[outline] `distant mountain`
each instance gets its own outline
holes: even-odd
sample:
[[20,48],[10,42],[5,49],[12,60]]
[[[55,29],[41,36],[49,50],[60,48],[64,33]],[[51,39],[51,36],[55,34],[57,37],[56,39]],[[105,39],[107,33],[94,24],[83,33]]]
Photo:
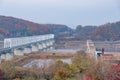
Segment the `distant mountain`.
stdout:
[[99,41],[97,40],[101,41],[105,41],[108,40],[106,41],[113,40],[120,40],[120,22],[115,22],[117,23],[109,23],[99,26],[88,26],[82,27],[81,25],[77,26],[76,31],[74,38],[77,40],[85,40],[90,39],[95,40]]
[[75,30],[72,29],[65,25],[57,24],[40,24],[25,20],[12,17],[0,16],[0,39],[3,39],[7,37],[13,37],[30,36],[35,35],[50,34],[50,33],[55,34],[56,41],[62,41],[60,40],[64,41],[73,40],[83,40],[81,41],[89,39],[96,40],[103,40],[101,41],[110,40],[120,40],[120,21],[115,23],[109,23],[99,26],[84,26],[78,25]]
[[65,25],[57,24],[40,24],[32,22],[25,20],[12,17],[0,16],[0,39],[2,39],[6,37],[17,37],[26,36],[39,35],[52,33],[56,35],[56,36],[63,33],[69,33],[67,32],[71,31],[73,30]]
[[120,40],[120,20],[119,22],[113,23],[109,23],[102,25],[95,29],[92,35],[92,39],[97,40]]
[[84,27],[80,25],[79,24],[76,28],[74,36],[76,39],[77,40],[84,40],[91,39],[93,33],[97,27],[95,26],[84,26]]

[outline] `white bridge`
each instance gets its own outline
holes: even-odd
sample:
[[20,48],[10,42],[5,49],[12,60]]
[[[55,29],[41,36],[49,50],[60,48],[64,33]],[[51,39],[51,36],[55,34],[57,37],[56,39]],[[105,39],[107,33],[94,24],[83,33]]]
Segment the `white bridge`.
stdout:
[[15,55],[19,56],[23,56],[24,54],[28,54],[32,52],[44,51],[48,51],[53,49],[54,39],[54,34],[48,34],[44,35],[34,36],[24,37],[10,38],[6,38],[4,39],[2,48],[0,50],[0,61],[5,60],[11,60]]

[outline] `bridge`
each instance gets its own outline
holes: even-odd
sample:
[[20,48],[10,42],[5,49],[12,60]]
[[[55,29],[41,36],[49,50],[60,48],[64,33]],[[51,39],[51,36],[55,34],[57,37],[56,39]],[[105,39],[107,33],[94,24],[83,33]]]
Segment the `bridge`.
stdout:
[[14,58],[14,56],[24,56],[22,55],[28,54],[32,52],[44,51],[48,51],[53,49],[54,39],[54,34],[47,34],[45,35],[32,36],[24,37],[8,38],[6,38],[2,41],[0,41],[0,62],[3,60],[10,60]]
[[119,53],[120,55],[120,41],[97,41],[87,40],[87,52],[91,54],[91,56],[95,56],[96,54],[96,50],[102,49],[103,47],[105,54],[118,54]]

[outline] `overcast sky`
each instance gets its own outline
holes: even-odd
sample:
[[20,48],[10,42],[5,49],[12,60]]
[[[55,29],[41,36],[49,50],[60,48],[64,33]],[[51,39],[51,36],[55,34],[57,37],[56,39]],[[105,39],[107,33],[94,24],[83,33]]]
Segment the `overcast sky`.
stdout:
[[0,0],[0,15],[11,16],[24,19],[27,20],[39,23],[45,23],[64,24],[69,26],[70,27],[75,28],[77,24],[78,25],[100,25],[105,23],[110,22],[120,21],[120,0]]

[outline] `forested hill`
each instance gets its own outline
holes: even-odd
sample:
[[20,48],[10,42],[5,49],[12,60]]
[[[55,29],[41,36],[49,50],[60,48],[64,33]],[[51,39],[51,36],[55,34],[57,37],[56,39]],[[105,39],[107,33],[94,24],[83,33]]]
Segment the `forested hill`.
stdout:
[[75,33],[74,38],[78,40],[85,40],[90,39],[95,40],[99,41],[97,40],[102,41],[116,40],[120,40],[120,21],[118,22],[112,23],[108,23],[103,25],[97,26],[84,26],[84,27],[80,25],[77,26]]
[[[102,25],[95,29],[94,33],[93,31],[93,35],[92,35],[94,40],[120,40],[120,20],[119,22],[111,23],[109,23]],[[94,36],[95,36],[95,37],[94,38]]]
[[83,40],[81,41],[89,39],[96,40],[103,40],[101,41],[110,40],[120,40],[120,21],[118,22],[113,23],[109,23],[99,26],[84,26],[78,25],[75,30],[72,29],[65,25],[57,24],[40,24],[25,20],[12,17],[0,16],[0,39],[2,39],[8,37],[15,37],[28,36],[37,35],[48,34],[50,33],[55,34],[56,40],[60,41],[60,40],[64,41],[63,40],[67,41],[68,40]]
[[12,17],[0,16],[0,39],[2,39],[6,37],[12,37],[27,36],[38,35],[52,33],[58,35],[62,33],[65,33],[70,32],[73,30],[71,29],[65,25],[57,24],[40,24],[32,22],[25,20]]

